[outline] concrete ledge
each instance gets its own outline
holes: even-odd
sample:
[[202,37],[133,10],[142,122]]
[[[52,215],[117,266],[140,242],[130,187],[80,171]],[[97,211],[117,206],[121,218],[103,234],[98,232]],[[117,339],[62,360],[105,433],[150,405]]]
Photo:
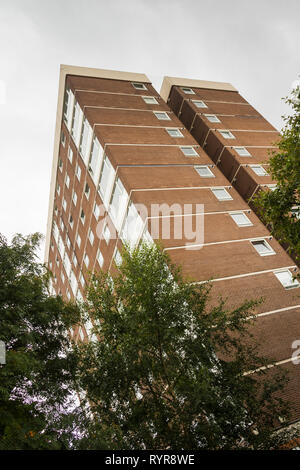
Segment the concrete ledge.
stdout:
[[196,88],[212,89],[216,90],[233,91],[237,92],[238,90],[229,83],[218,82],[193,79],[174,77],[165,76],[161,87],[160,94],[163,99],[167,102],[172,86],[180,86]]
[[67,65],[62,64],[60,67],[60,71],[66,75],[73,75],[90,77],[99,78],[119,80],[129,81],[133,81],[151,83],[149,79],[145,74],[128,72],[113,70],[101,69],[84,67]]

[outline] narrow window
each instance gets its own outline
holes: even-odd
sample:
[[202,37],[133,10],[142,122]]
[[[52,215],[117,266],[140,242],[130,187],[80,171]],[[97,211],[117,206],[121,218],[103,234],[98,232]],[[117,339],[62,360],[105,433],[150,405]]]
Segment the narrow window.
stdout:
[[183,137],[183,135],[180,131],[179,129],[171,128],[167,129],[166,130],[171,137]]
[[185,156],[198,156],[198,154],[194,148],[195,147],[189,146],[183,146],[185,147],[180,147],[181,150]]
[[206,177],[204,178],[211,177],[215,177],[215,176],[208,166],[199,166],[195,167],[196,170],[201,177]]
[[225,130],[223,131],[219,131],[223,138],[226,139],[235,139],[235,136],[229,131]]
[[286,270],[274,272],[275,275],[282,285],[283,287],[287,289],[292,288],[299,287],[300,285],[299,281],[297,279],[293,279],[292,273],[287,269]]
[[79,182],[81,178],[81,169],[79,165],[77,165],[76,172],[76,176],[78,180]]
[[80,249],[81,243],[81,238],[79,234],[77,234],[76,241],[77,244]]
[[230,213],[231,218],[232,218],[237,225],[241,227],[246,226],[251,226],[253,225],[249,219],[245,214],[244,212],[236,212],[234,213]]
[[94,235],[91,229],[90,228],[89,235],[89,240],[91,244],[92,246],[94,242]]
[[217,116],[216,115],[204,114],[204,115],[208,120],[209,121],[213,123],[219,123],[221,122]]
[[257,240],[251,241],[251,243],[258,253],[262,256],[272,255],[275,254],[275,253],[271,246],[263,239],[261,240]]
[[201,100],[192,100],[192,101],[197,108],[207,108],[207,105]]
[[158,120],[170,120],[170,119],[169,115],[165,112],[154,112],[155,115]]
[[73,191],[72,199],[75,206],[76,206],[77,202],[77,195],[75,191]]
[[158,100],[157,102],[156,98],[148,96],[142,96],[143,99],[146,104],[158,104]]
[[90,193],[90,188],[88,184],[89,183],[86,183],[85,188],[85,195],[87,198],[88,200]]
[[65,185],[66,183],[67,188],[69,188],[70,182],[70,178],[68,174],[66,176],[66,180]]
[[71,147],[69,147],[68,150],[68,158],[71,163],[72,163],[73,157],[73,151]]
[[138,90],[147,90],[147,87],[142,83],[132,82],[133,87]]
[[225,188],[213,188],[212,191],[218,200],[222,201],[225,200],[232,200],[232,198],[228,192],[227,192]]
[[233,149],[239,154],[237,155],[243,156],[247,156],[251,157],[252,156],[249,152],[245,147],[233,147]]
[[255,173],[256,175],[261,176],[268,176],[268,174],[265,170],[261,165],[252,165],[250,166]]
[[83,225],[85,221],[85,214],[83,210],[81,210],[80,219],[82,223]]
[[181,87],[181,90],[186,94],[195,94],[195,93],[192,88],[186,87]]
[[97,256],[97,260],[98,262],[100,267],[102,268],[104,263],[104,258],[99,248],[98,250]]

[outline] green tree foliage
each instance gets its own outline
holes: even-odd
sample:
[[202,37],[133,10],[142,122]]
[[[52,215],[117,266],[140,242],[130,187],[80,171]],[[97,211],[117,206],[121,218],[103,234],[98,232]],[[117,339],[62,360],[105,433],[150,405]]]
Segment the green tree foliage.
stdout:
[[265,369],[253,374],[244,374],[265,365],[266,361],[258,356],[253,341],[249,339],[249,326],[256,302],[250,301],[233,310],[227,310],[221,299],[216,307],[209,307],[210,287],[206,284],[195,284],[184,279],[179,269],[172,265],[167,255],[156,246],[143,245],[132,252],[124,250],[122,263],[114,279],[102,272],[92,278],[87,296],[86,313],[95,320],[94,333],[100,340],[77,345],[79,365],[77,381],[86,395],[86,402],[90,405],[91,419],[84,438],[77,447],[92,449],[211,449],[266,448],[276,446],[281,438],[272,436],[277,416],[285,417],[288,410],[277,394],[283,385],[283,374],[275,368],[271,378]]
[[273,152],[270,157],[270,171],[273,179],[277,181],[277,186],[275,191],[260,191],[254,200],[255,204],[262,219],[269,226],[271,231],[280,242],[287,246],[287,249],[298,262],[300,261],[300,88],[298,87],[286,101],[292,108],[293,112],[291,116],[285,117],[285,126],[278,146],[279,148],[278,152]]
[[65,303],[61,297],[50,295],[48,289],[50,273],[36,261],[36,253],[41,237],[38,233],[28,237],[15,236],[10,246],[4,237],[0,236],[0,339],[5,342],[7,350],[6,365],[0,365],[0,449],[60,449],[66,447],[70,438],[65,438],[66,432],[71,433],[72,425],[68,411],[71,407],[74,369],[76,365],[74,354],[70,348],[70,342],[66,334],[67,330],[79,320],[78,308],[73,304]]

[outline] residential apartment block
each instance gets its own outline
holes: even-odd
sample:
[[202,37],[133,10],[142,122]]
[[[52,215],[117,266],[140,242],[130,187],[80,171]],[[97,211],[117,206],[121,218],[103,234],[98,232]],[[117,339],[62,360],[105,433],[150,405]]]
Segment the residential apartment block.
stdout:
[[[284,394],[291,400],[293,408],[292,422],[300,419],[300,364],[296,365],[294,344],[300,337],[300,284],[292,278],[298,267],[253,212],[249,200],[261,186],[271,191],[275,183],[268,174],[268,149],[275,147],[279,134],[230,84],[165,77],[160,94],[153,88],[149,79],[143,74],[65,66],[61,68],[46,244],[46,261],[53,274],[53,290],[67,298],[83,298],[90,271],[103,269],[113,274],[121,260],[121,249],[124,242],[136,245],[143,239],[150,241],[161,239],[172,260],[182,265],[183,273],[196,282],[212,281],[212,305],[221,296],[227,299],[228,308],[240,305],[244,299],[261,297],[265,300],[257,307],[254,333],[261,343],[261,351],[275,366],[281,364],[291,375]],[[75,327],[72,333],[75,339],[88,340],[91,334],[92,319],[83,327]]]

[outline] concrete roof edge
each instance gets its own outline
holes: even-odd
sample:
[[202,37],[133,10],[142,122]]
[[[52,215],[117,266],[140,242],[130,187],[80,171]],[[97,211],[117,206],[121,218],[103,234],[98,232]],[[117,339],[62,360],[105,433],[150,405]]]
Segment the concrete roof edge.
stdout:
[[237,92],[238,90],[232,85],[230,83],[222,82],[209,81],[193,79],[186,78],[174,77],[165,76],[161,87],[160,94],[162,98],[167,102],[172,86],[181,86],[197,88],[201,88],[219,90],[229,91],[233,91]]
[[74,75],[91,77],[98,78],[112,79],[116,80],[133,81],[151,83],[150,79],[144,74],[140,73],[128,72],[113,70],[93,68],[76,66],[61,64],[60,69],[62,71],[67,75]]

